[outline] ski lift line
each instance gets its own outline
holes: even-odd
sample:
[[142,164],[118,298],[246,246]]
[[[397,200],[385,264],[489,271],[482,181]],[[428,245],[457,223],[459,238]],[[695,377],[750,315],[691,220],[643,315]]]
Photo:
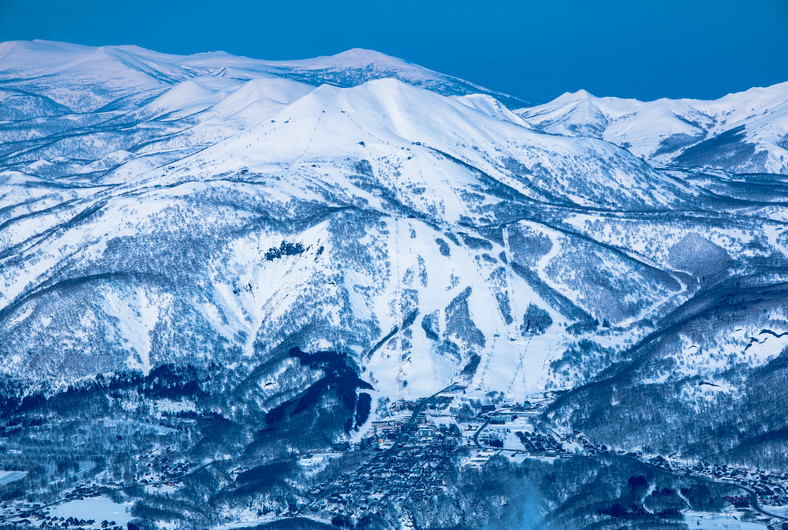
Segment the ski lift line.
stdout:
[[[507,274],[507,297],[510,301],[514,299],[512,295],[514,280],[512,266],[511,268],[512,259],[509,241],[508,225],[505,225],[502,230],[502,234],[504,245],[504,250],[507,261],[505,269]],[[508,339],[512,340],[511,328],[507,330],[509,336]]]
[[295,159],[291,165],[291,168],[297,164],[301,163],[304,159],[313,142],[315,136],[317,132],[319,126],[323,118],[323,114],[319,114],[317,120],[317,121],[304,149],[299,156],[295,158]]
[[533,336],[529,336],[527,342],[525,346],[520,352],[517,366],[513,377],[511,382],[507,388],[504,395],[508,396],[511,395],[511,392],[518,378],[522,372],[523,377],[522,380],[523,385],[525,385],[525,375],[523,371],[524,362],[525,356],[530,346]]
[[[396,285],[394,295],[394,302],[395,306],[394,310],[395,318],[399,323],[403,321],[401,297],[400,253],[399,230],[399,216],[395,214],[393,217],[394,227],[394,270]],[[402,340],[397,338],[395,353],[397,357],[397,367],[398,373],[397,377],[398,397],[402,401],[404,393],[404,376],[402,376],[405,368],[403,360]]]
[[386,145],[390,145],[389,141],[371,133],[371,131],[364,129],[359,123],[354,120],[348,112],[343,112],[344,116],[355,126],[356,126],[363,135],[367,138],[371,137],[375,139],[378,143]]
[[552,360],[552,344],[548,346],[548,351],[543,361],[543,365],[541,373],[542,373],[540,380],[543,384],[547,382],[547,375],[549,372],[549,364]]

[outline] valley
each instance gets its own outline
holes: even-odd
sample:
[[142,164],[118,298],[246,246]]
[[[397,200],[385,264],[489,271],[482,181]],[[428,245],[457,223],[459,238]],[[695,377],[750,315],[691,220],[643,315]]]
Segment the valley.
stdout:
[[[633,497],[612,498],[599,504],[591,520],[615,519],[642,524],[659,521],[666,526],[719,517],[781,529],[788,506],[788,474],[693,461],[667,456],[628,452],[594,444],[582,432],[560,433],[540,422],[541,415],[557,396],[554,392],[532,395],[523,404],[485,404],[485,395],[468,395],[466,385],[454,384],[418,402],[394,402],[390,406],[391,415],[373,421],[369,429],[354,436],[355,441],[339,443],[328,449],[290,454],[294,464],[300,467],[306,479],[291,498],[277,508],[243,509],[244,516],[217,525],[222,528],[264,528],[286,521],[308,521],[328,527],[373,527],[398,521],[421,525],[418,505],[426,503],[450,504],[458,485],[457,475],[467,474],[477,480],[501,465],[552,464],[557,458],[570,463],[582,459],[587,467],[597,461],[634,469],[644,474],[628,477],[628,486],[641,493]],[[143,503],[188,496],[189,479],[209,467],[223,470],[231,490],[249,484],[255,470],[233,464],[231,455],[216,461],[193,462],[179,457],[173,446],[156,446],[131,457],[136,471],[128,475],[118,468],[79,465],[79,479],[66,472],[63,481],[48,479],[49,484],[72,484],[59,495],[53,491],[1,504],[1,523],[44,528],[118,528],[116,521],[80,519],[81,502],[104,502],[114,506],[120,525],[142,514],[128,499],[136,497]],[[40,447],[19,445],[4,454],[40,451]],[[173,428],[173,421],[160,424],[159,429]],[[547,514],[541,524],[547,524],[556,512]],[[259,476],[267,480],[275,467]]]

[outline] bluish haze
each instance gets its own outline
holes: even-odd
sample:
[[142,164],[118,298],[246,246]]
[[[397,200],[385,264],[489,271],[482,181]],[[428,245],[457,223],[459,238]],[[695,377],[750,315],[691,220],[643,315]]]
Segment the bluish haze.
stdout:
[[95,45],[134,44],[160,51],[182,54],[216,50],[265,59],[290,59],[332,54],[354,47],[370,48],[534,101],[547,101],[565,92],[584,88],[595,94],[652,99],[663,97],[716,98],[726,93],[788,81],[788,3],[784,0],[669,0],[581,2],[568,0],[471,2],[466,0],[373,2],[304,0],[275,2],[232,0],[130,0],[126,2],[86,0],[0,0],[0,40],[47,39]]

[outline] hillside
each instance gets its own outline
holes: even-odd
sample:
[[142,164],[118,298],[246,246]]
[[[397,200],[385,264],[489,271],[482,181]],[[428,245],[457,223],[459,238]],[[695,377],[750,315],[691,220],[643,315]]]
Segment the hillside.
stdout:
[[[612,453],[582,454],[582,442],[616,451],[785,472],[785,350],[788,345],[788,212],[786,84],[705,101],[641,102],[570,93],[542,106],[522,108],[523,101],[375,52],[360,50],[304,61],[259,61],[218,52],[180,57],[129,46],[96,48],[39,41],[0,43],[0,401],[5,448],[59,463],[46,468],[25,459],[40,495],[53,495],[74,482],[71,465],[106,485],[140,514],[201,528],[246,522],[270,513],[311,515],[320,502],[311,489],[328,475],[354,469],[357,457],[314,456],[339,445],[369,440],[398,406],[414,411],[411,425],[443,389],[454,404],[453,428],[473,426],[463,443],[481,449],[479,435],[491,421],[472,423],[485,407],[526,406],[531,423],[502,443],[524,444],[529,432],[558,437],[564,456],[583,460],[581,473],[548,459],[522,463],[540,477],[559,471],[563,489],[540,485],[533,509],[557,527],[620,521],[610,502],[590,495],[584,505],[567,492],[627,481],[651,465]],[[479,527],[504,516],[494,504],[473,508],[480,481],[453,452],[441,492],[456,499],[415,506],[395,500],[377,512],[370,527]],[[143,485],[128,463],[165,454],[195,463],[162,491]],[[658,479],[666,487],[688,487],[690,477]],[[72,456],[62,456],[69,437],[82,441]],[[507,459],[501,476],[523,478]],[[392,457],[405,437],[377,459]],[[95,456],[111,440],[111,455]],[[358,524],[362,514],[341,512]]]

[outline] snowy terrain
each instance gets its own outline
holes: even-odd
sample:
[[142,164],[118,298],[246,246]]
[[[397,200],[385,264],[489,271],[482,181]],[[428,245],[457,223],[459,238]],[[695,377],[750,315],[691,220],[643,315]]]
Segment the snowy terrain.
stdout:
[[571,136],[600,138],[630,150],[634,154],[661,165],[714,168],[737,173],[763,173],[788,175],[788,82],[769,87],[752,89],[710,101],[684,99],[676,100],[662,99],[648,102],[610,97],[596,97],[583,90],[565,94],[547,104],[520,109],[516,112],[524,121],[545,132]]
[[85,520],[96,520],[95,527],[99,528],[102,521],[114,522],[120,525],[124,525],[130,521],[131,517],[128,512],[129,507],[114,502],[110,499],[105,497],[97,497],[72,501],[59,505],[50,512],[53,517],[63,517],[67,518],[72,517]]
[[0,486],[8,484],[23,479],[27,474],[26,472],[14,471],[4,471],[0,471]]
[[[709,281],[758,258],[785,259],[782,205],[765,201],[727,201],[697,182],[698,174],[659,171],[634,155],[659,159],[658,144],[699,107],[755,131],[749,117],[760,114],[759,131],[774,140],[769,160],[779,160],[784,85],[750,91],[714,102],[623,102],[577,94],[514,114],[487,94],[455,96],[468,86],[408,63],[361,49],[310,61],[264,62],[216,53],[177,58],[132,47],[93,48],[38,41],[0,45],[3,110],[0,309],[4,373],[59,385],[104,371],[148,370],[160,363],[221,360],[246,371],[295,332],[303,347],[339,349],[351,354],[375,389],[388,396],[422,397],[459,378],[518,399],[547,385],[567,389],[602,369]],[[727,366],[728,345],[695,357],[704,347],[683,347],[693,374],[709,376]],[[756,367],[781,351],[776,339],[741,360]],[[762,331],[757,326],[734,341],[742,345]],[[769,321],[779,332],[785,321],[781,316]],[[569,354],[595,357],[571,361]],[[603,114],[604,127],[590,120]],[[187,349],[178,340],[191,335]],[[783,170],[770,162],[764,169]]]
[[[468,385],[468,395],[513,402],[545,390],[566,391],[544,418],[569,431],[579,426],[599,440],[622,448],[702,454],[779,466],[784,464],[783,390],[784,360],[788,339],[788,209],[788,84],[752,90],[710,102],[661,100],[647,103],[575,93],[538,106],[371,51],[357,50],[312,60],[275,62],[211,53],[180,57],[128,46],[96,48],[38,41],[0,43],[0,372],[8,409],[112,377],[157,377],[162,366],[211,371],[210,386],[187,399],[123,405],[155,415],[212,413],[240,422],[306,395],[330,374],[345,382],[349,369],[373,397],[371,419],[388,400],[425,398],[455,381]],[[339,352],[342,368],[301,357],[282,354],[295,347],[305,352]],[[703,445],[713,431],[720,446]],[[686,437],[664,425],[684,426]],[[740,419],[730,427],[728,413]]]

